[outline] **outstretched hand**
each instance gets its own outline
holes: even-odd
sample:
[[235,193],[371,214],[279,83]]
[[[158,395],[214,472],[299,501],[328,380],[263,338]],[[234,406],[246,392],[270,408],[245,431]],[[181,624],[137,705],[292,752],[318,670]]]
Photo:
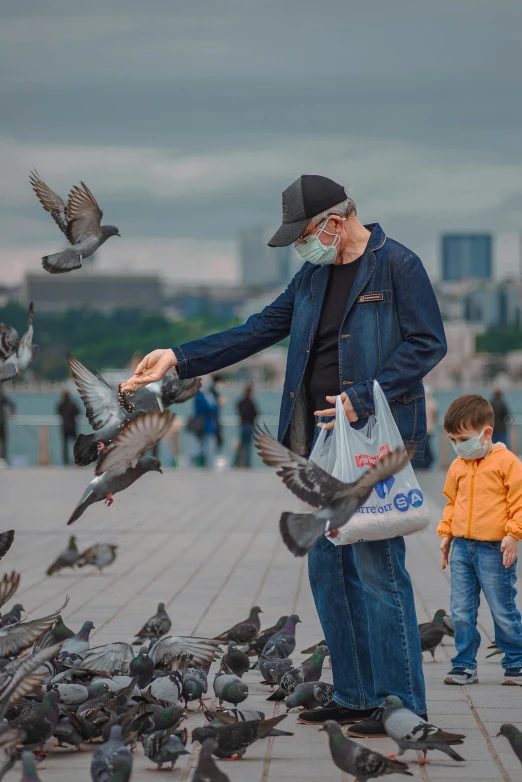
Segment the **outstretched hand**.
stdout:
[[177,359],[174,353],[171,349],[157,349],[148,354],[137,366],[133,377],[121,384],[121,391],[124,393],[135,391],[136,389],[154,382],[161,380],[168,370],[178,365]]

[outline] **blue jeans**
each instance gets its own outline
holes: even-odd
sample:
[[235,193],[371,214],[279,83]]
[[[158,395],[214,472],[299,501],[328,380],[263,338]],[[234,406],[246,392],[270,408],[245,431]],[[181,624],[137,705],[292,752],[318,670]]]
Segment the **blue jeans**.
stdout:
[[405,544],[402,536],[382,541],[336,546],[323,537],[310,552],[308,558],[310,582],[317,610],[331,657],[334,688],[334,700],[344,706],[357,709],[377,708],[389,694],[399,695],[406,707],[420,715],[426,713],[425,690],[420,643],[411,581],[405,566]]
[[522,666],[522,629],[521,616],[515,605],[516,562],[507,569],[502,564],[503,555],[500,549],[501,541],[480,541],[456,537],[453,541],[450,558],[451,576],[451,611],[453,619],[457,655],[451,660],[455,667],[475,668],[477,664],[476,655],[480,645],[481,637],[477,629],[477,619],[481,591],[483,592],[493,618],[496,643],[504,653],[502,664],[505,669]]

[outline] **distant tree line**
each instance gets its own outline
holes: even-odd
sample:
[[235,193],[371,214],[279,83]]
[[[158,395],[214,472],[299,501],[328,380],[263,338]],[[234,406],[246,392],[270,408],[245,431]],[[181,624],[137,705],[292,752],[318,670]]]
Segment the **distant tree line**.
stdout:
[[[79,309],[73,309],[60,313],[40,313],[36,307],[34,322],[34,342],[40,346],[40,351],[31,368],[36,377],[53,381],[64,380],[68,374],[66,351],[70,352],[90,369],[127,367],[136,352],[145,354],[158,347],[171,347],[238,324],[238,317],[219,318],[211,313],[203,314],[195,319],[172,322],[161,314],[134,310],[120,310],[109,313]],[[0,309],[0,321],[16,328],[20,336],[25,332],[27,319],[27,308],[16,303],[10,303]]]
[[517,326],[512,326],[501,329],[492,329],[476,336],[476,351],[482,353],[489,353],[499,355],[504,355],[508,353],[522,349],[522,329]]

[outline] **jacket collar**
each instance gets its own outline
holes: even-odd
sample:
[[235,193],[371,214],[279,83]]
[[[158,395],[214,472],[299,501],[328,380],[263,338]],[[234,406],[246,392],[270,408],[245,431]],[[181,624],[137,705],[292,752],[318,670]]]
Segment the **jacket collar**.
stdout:
[[367,249],[374,251],[380,249],[384,244],[386,240],[386,236],[381,227],[379,223],[372,223],[364,225],[366,229],[371,231],[371,235],[368,242]]

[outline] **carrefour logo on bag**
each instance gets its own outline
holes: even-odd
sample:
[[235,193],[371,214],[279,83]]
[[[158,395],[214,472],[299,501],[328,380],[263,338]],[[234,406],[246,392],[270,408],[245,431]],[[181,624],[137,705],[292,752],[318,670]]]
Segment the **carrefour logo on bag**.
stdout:
[[406,512],[410,507],[417,508],[423,504],[424,498],[420,489],[414,488],[409,491],[408,494],[400,493],[396,495],[393,501],[396,509],[401,512]]
[[377,455],[361,454],[355,456],[355,462],[357,467],[372,466],[382,459],[388,454],[391,453],[391,448],[387,443],[381,446]]

